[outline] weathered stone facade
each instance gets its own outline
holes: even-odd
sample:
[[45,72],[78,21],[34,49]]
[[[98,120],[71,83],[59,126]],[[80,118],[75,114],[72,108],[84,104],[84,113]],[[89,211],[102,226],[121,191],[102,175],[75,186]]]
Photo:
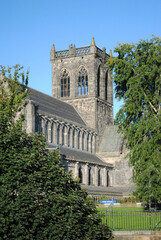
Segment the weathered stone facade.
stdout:
[[[95,43],[93,38],[90,46],[81,48],[75,48],[75,45],[70,45],[69,50],[61,51],[55,51],[54,44],[51,51],[52,75],[52,95],[57,98],[67,102],[73,105],[77,109],[81,116],[91,128],[95,129],[97,133],[97,147],[98,145],[104,129],[107,124],[113,123],[113,87],[112,83],[111,74],[108,68],[105,64],[110,56],[106,54],[106,50],[104,47],[102,50],[95,46]],[[68,77],[70,81],[70,85],[68,89],[68,94],[62,94],[62,88],[61,81],[64,71],[68,72]],[[80,78],[84,78],[85,76],[87,77],[85,86],[80,82]]]
[[[120,195],[124,192],[128,191],[131,181],[132,172],[128,165],[128,160],[124,161],[125,153],[122,136],[117,133],[117,128],[113,123],[113,91],[111,73],[105,64],[111,55],[106,54],[105,48],[99,49],[95,44],[93,38],[90,46],[81,48],[76,48],[72,45],[69,46],[69,50],[61,51],[56,51],[53,44],[50,57],[52,66],[52,97],[30,88],[30,94],[27,100],[27,105],[24,111],[26,118],[24,125],[28,133],[41,132],[45,135],[47,142],[48,149],[52,151],[54,148],[59,148],[61,155],[61,161],[67,171],[72,171],[74,177],[79,178],[81,183],[90,193],[97,194],[107,194]],[[129,186],[126,189],[125,185]]]

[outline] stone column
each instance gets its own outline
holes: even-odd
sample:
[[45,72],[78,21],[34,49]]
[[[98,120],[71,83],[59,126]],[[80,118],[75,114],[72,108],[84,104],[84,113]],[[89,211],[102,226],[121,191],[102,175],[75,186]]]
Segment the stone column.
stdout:
[[60,123],[60,127],[59,138],[59,144],[62,145],[62,127],[63,127]]
[[93,145],[94,137],[92,133],[91,138],[91,151],[93,154]]
[[70,147],[75,148],[76,147],[75,144],[75,136],[76,132],[74,127],[72,130],[72,146]]
[[84,184],[87,185],[88,185],[89,173],[89,169],[88,171],[89,167],[87,162],[85,165],[84,172],[84,176],[85,174],[84,179]]
[[45,135],[45,122],[46,122],[44,117],[43,119],[42,117],[42,134]]
[[107,168],[105,166],[103,169],[103,174],[102,178],[103,182],[103,186],[105,186],[106,188],[107,184]]
[[68,147],[72,148],[72,144],[73,138],[72,140],[73,134],[73,130],[71,126],[70,127],[70,146]]
[[95,147],[96,137],[97,136],[93,135],[92,144],[92,152],[95,153]]
[[26,106],[26,132],[29,133],[34,133],[35,131],[35,107],[34,103],[30,100],[28,100],[28,102]]
[[48,121],[48,142],[51,143],[51,121]]
[[75,175],[74,173],[76,179],[77,178],[79,177],[79,162],[76,162],[75,165]]
[[87,151],[87,133],[85,131],[84,136],[84,150]]
[[68,146],[68,134],[67,133],[68,129],[66,125],[63,127],[65,127],[64,130],[64,146]]
[[79,146],[80,144],[80,148],[78,149],[82,150],[82,132],[80,130],[80,139],[79,144],[80,142]]
[[[55,134],[56,144],[60,144],[60,129],[59,122],[56,122],[56,127],[55,131],[56,129]],[[57,142],[58,134],[58,127],[59,129],[59,143]]]
[[57,125],[55,121],[53,123],[53,143],[56,144],[57,144]]
[[94,179],[94,185],[97,186],[98,186],[98,166],[96,164],[95,168],[95,172],[94,176],[95,174]]

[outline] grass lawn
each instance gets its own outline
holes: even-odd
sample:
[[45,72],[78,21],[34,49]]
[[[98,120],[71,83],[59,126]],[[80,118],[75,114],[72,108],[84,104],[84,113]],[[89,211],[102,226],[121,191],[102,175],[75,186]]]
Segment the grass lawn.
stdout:
[[122,230],[120,231],[127,230],[161,230],[161,212],[149,212],[144,210],[144,208],[139,207],[113,207],[115,208],[98,207],[97,209],[102,219],[102,223],[108,225],[111,229],[116,230]]

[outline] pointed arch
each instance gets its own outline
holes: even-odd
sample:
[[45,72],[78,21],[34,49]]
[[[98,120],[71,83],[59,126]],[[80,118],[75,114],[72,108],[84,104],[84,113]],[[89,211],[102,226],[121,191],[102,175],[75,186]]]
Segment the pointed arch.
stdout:
[[107,70],[105,77],[105,100],[107,100],[107,99],[108,95],[107,97],[108,85],[108,72]]
[[78,149],[80,149],[80,131],[79,129],[77,137]]
[[78,181],[81,183],[83,183],[83,175],[82,166],[79,166],[79,169],[78,176],[80,180]]
[[81,66],[78,73],[78,95],[87,95],[88,93],[88,75],[87,70],[83,67],[85,66]]
[[54,125],[52,121],[51,126],[51,143],[53,143],[53,129]]
[[97,97],[100,97],[100,66],[98,67],[97,76]]
[[69,71],[68,73],[66,69],[64,69],[61,73],[60,81],[61,91],[61,97],[69,97],[70,95],[70,80]]
[[59,144],[60,140],[60,125],[58,125],[57,128],[57,144]]
[[82,134],[82,150],[84,150],[84,131]]
[[63,125],[62,130],[62,145],[64,145],[64,135],[65,127]]
[[45,126],[45,137],[47,141],[48,139],[48,121],[46,121]]
[[68,147],[70,147],[71,141],[70,143],[71,133],[71,128],[69,126],[68,133]]

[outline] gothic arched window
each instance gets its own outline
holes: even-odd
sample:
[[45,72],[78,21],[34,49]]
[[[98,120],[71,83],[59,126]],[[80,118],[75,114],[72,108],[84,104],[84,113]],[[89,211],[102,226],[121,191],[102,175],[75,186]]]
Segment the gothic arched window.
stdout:
[[57,144],[59,144],[59,140],[60,130],[60,125],[58,125],[57,128]]
[[61,76],[61,97],[69,97],[70,95],[70,80],[69,73],[65,70],[64,70]]
[[82,168],[83,167],[79,166],[79,177],[80,181],[78,182],[82,183],[83,181],[83,177]]
[[88,170],[88,185],[92,184],[91,183],[91,167],[89,167]]
[[72,140],[72,148],[76,147],[75,146],[75,129],[73,129]]
[[87,151],[89,151],[89,133],[87,136]]
[[93,152],[93,135],[91,135],[91,152]]
[[64,125],[62,128],[62,145],[64,145]]
[[84,150],[84,133],[83,131],[82,138],[82,150]]
[[107,171],[107,185],[105,186],[109,186],[110,185],[109,176],[109,171]]
[[51,124],[51,143],[53,143],[53,121]]
[[41,133],[42,131],[42,119],[40,117],[38,120],[38,126],[37,127],[38,133]]
[[46,121],[45,126],[45,136],[48,141],[48,121]]
[[71,132],[71,128],[69,128],[68,131],[68,147],[70,147],[70,142]]
[[108,71],[106,72],[105,81],[105,100],[107,100],[107,94],[108,80]]
[[81,68],[78,74],[78,95],[87,95],[88,93],[88,76],[87,72],[84,67],[81,67]]
[[99,66],[97,74],[97,97],[100,97],[100,66]]
[[79,130],[78,134],[77,138],[78,136],[77,140],[78,146],[78,150],[80,147],[80,132]]

